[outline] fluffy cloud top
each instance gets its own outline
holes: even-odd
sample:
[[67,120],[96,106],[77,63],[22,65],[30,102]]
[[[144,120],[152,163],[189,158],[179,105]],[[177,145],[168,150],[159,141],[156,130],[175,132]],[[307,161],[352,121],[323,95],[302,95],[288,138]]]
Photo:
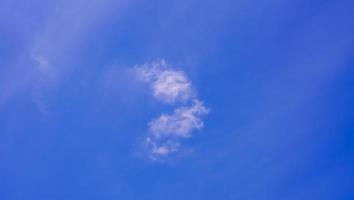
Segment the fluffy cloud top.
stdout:
[[159,100],[165,103],[172,104],[178,101],[184,102],[194,97],[194,93],[191,87],[191,83],[188,79],[184,72],[175,70],[168,66],[164,60],[159,60],[154,62],[145,64],[141,66],[137,66],[136,69],[139,76],[144,81],[149,83],[153,92],[154,97]]

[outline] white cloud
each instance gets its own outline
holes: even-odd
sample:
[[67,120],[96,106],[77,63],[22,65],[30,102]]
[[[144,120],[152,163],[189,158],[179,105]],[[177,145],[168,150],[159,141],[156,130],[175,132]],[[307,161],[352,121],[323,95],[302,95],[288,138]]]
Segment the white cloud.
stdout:
[[174,109],[173,113],[169,114],[164,113],[149,122],[147,134],[143,142],[145,152],[152,161],[161,161],[179,152],[181,147],[181,141],[188,138],[192,137],[193,131],[202,129],[204,125],[202,118],[205,115],[209,113],[209,108],[205,107],[202,101],[198,100],[192,88],[192,84],[183,71],[175,70],[163,60],[157,60],[157,61],[140,65],[135,67],[135,71],[139,78],[150,85],[154,97],[161,102],[173,105],[174,103],[179,102],[186,105]]
[[153,92],[153,96],[159,100],[165,103],[172,104],[178,101],[184,102],[194,97],[194,93],[192,89],[191,84],[184,72],[175,70],[168,66],[164,60],[159,60],[154,62],[145,64],[137,67],[136,68],[138,75],[144,81],[149,83]]
[[160,161],[172,154],[178,152],[178,147],[179,149],[180,143],[177,141],[168,140],[164,141],[158,141],[158,140],[147,137],[144,142],[145,148],[147,149],[147,153],[150,159],[154,160],[155,161]]
[[149,124],[149,130],[155,138],[167,137],[180,138],[187,138],[191,136],[191,132],[196,129],[200,129],[204,126],[203,122],[200,117],[208,113],[208,109],[204,106],[202,102],[195,100],[193,105],[190,107],[185,107],[177,108],[172,115],[164,114],[157,118],[152,120]]

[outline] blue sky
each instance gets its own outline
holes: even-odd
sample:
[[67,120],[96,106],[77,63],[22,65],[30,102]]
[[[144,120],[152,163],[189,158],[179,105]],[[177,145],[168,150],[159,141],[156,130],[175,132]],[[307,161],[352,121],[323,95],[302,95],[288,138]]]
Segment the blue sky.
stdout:
[[48,199],[53,200],[102,199],[107,200],[168,199],[293,200],[354,200],[354,22],[354,2],[349,0],[322,0],[272,1],[248,0],[193,1],[187,0],[172,1],[104,0],[64,0],[54,1],[32,0],[1,0],[0,8],[0,200],[29,200]]

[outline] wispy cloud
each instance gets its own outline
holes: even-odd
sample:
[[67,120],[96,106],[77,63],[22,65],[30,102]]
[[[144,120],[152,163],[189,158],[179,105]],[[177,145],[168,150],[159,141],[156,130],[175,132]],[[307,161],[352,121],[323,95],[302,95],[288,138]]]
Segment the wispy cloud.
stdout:
[[202,102],[195,100],[194,104],[190,107],[183,107],[175,109],[174,113],[169,115],[170,114],[163,114],[157,118],[152,120],[149,124],[149,130],[155,138],[171,137],[180,138],[187,138],[191,136],[191,132],[196,129],[201,129],[204,125],[201,116],[202,116],[208,113],[208,109],[204,106]]
[[178,101],[184,102],[194,97],[194,93],[191,87],[191,83],[183,71],[178,71],[167,65],[167,63],[163,60],[159,60],[154,62],[144,64],[140,66],[135,66],[139,77],[144,81],[150,84],[154,97],[163,102],[166,103],[172,104]]
[[146,152],[145,152],[151,160],[158,161],[156,160],[161,160],[172,154],[177,152],[180,145],[180,142],[175,140],[171,140],[161,141],[155,139],[157,138],[146,137],[143,144],[144,145],[144,149],[148,151]]
[[156,161],[161,161],[173,154],[178,153],[181,146],[181,141],[188,138],[192,137],[193,131],[202,129],[204,127],[204,123],[202,117],[208,113],[209,109],[205,107],[202,101],[198,100],[192,88],[192,84],[184,72],[177,70],[170,66],[163,60],[159,60],[134,67],[139,78],[150,85],[154,97],[163,103],[174,105],[178,102],[186,105],[174,109],[173,113],[169,114],[164,113],[149,122],[148,125],[147,135],[143,141],[144,148],[150,159]]
[[[32,2],[30,11],[26,7],[19,10],[14,9],[16,16],[9,17],[9,22],[16,21],[16,23],[8,23],[10,33],[22,27],[21,34],[16,34],[10,37],[11,42],[19,40],[21,48],[10,54],[2,64],[0,72],[0,108],[11,102],[11,99],[20,97],[26,99],[28,98],[36,102],[42,101],[43,106],[46,103],[41,99],[36,99],[47,95],[50,90],[55,87],[60,87],[61,83],[69,80],[65,78],[69,75],[75,75],[79,71],[88,69],[78,64],[84,58],[82,45],[92,40],[91,35],[105,26],[108,21],[117,20],[127,12],[130,5],[134,5],[132,1],[96,0],[90,2],[79,0],[72,0],[69,4],[64,1],[60,1]],[[4,17],[4,11],[0,15]],[[65,23],[65,29],[61,26]],[[17,19],[10,19],[13,17]]]

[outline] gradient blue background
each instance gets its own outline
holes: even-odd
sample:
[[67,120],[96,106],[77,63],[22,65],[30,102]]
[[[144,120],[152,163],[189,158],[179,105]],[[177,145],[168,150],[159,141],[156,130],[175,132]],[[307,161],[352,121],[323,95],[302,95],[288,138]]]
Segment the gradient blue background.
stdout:
[[[269,0],[170,1],[156,0],[149,1],[127,0],[63,0],[57,1],[29,0],[0,0],[0,200],[59,200],[96,199],[105,200],[168,199],[238,200],[354,200],[354,0]],[[132,66],[162,58],[175,67],[186,72],[192,81],[200,97],[211,110],[205,121],[205,127],[184,143],[185,147],[192,149],[194,153],[186,157],[163,163],[151,162],[137,155],[137,138],[142,136],[150,119],[171,108],[158,104],[143,86],[133,80],[129,71]],[[48,68],[40,70],[36,55],[47,59]]]

